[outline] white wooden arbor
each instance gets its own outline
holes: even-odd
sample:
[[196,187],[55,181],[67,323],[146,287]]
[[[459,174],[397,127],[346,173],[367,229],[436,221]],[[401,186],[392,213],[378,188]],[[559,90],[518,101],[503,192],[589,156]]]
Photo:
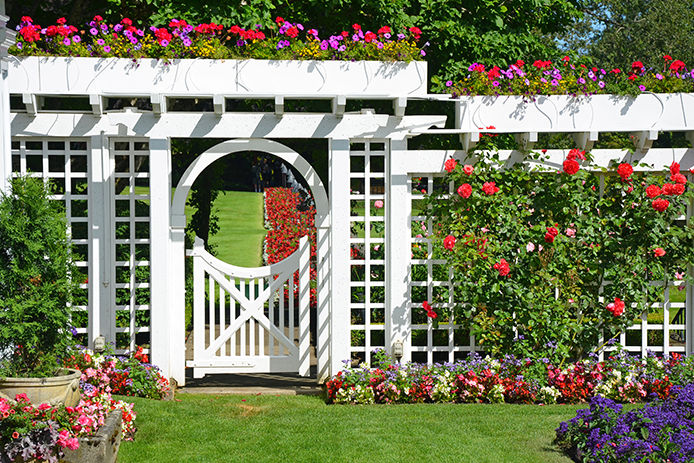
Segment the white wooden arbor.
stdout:
[[[588,150],[604,131],[634,133],[635,157],[661,170],[675,160],[686,170],[694,165],[694,149],[650,148],[660,132],[694,130],[694,95],[642,95],[635,99],[547,97],[528,104],[517,97],[473,97],[454,100],[426,93],[426,64],[229,61],[182,61],[167,65],[146,59],[135,65],[130,60],[73,58],[4,58],[1,107],[3,117],[1,170],[3,183],[12,173],[36,175],[59,185],[54,198],[65,201],[75,245],[84,249],[80,263],[89,279],[83,285],[88,294],[85,304],[75,308],[88,314],[88,324],[79,328],[91,344],[100,335],[112,342],[124,339],[123,349],[134,347],[139,333],[148,333],[153,362],[182,385],[185,381],[183,289],[184,270],[183,209],[190,184],[209,163],[232,152],[254,150],[277,156],[297,167],[311,187],[318,209],[318,380],[340,370],[342,361],[356,356],[368,360],[371,349],[402,344],[404,361],[452,361],[477,347],[455,320],[436,329],[421,315],[420,304],[451,284],[441,261],[433,261],[425,217],[412,216],[413,205],[420,199],[413,187],[433,189],[448,157],[463,159],[479,138],[480,128],[494,125],[498,133],[514,133],[525,148],[534,145],[542,132],[573,134],[577,146]],[[637,344],[628,345],[633,336],[622,335],[630,351],[692,352],[694,328],[693,288],[686,286],[686,302],[670,302],[669,288],[664,288],[665,322],[651,325],[645,318],[631,330],[639,334]],[[227,140],[193,162],[172,196],[170,139],[174,138],[222,138]],[[303,157],[274,139],[327,139],[328,185],[323,185]],[[408,100],[429,99],[456,106],[456,117],[446,130],[446,115],[407,115]],[[408,150],[408,139],[422,134],[458,136],[450,150]],[[273,102],[272,113],[227,112],[228,99],[263,98]],[[329,99],[330,113],[292,113],[284,110],[290,99]],[[193,97],[212,101],[212,112],[167,112],[172,100]],[[148,97],[153,110],[106,110],[108,98]],[[84,110],[67,112],[51,111],[46,103],[53,97],[82,97],[87,104]],[[372,110],[346,111],[348,100],[392,101],[392,114],[379,114]],[[631,156],[624,150],[596,150],[599,165]],[[550,164],[561,166],[566,150],[549,150]],[[426,268],[427,280],[411,281],[413,267]],[[667,311],[683,309],[684,319],[671,325]],[[660,345],[649,345],[650,331],[664,332]],[[139,313],[151,314],[151,325],[141,327]],[[685,333],[686,343],[672,342],[670,333]],[[384,208],[371,207],[378,200],[384,201]],[[10,94],[17,105],[10,111]],[[501,154],[513,159],[513,151]]]

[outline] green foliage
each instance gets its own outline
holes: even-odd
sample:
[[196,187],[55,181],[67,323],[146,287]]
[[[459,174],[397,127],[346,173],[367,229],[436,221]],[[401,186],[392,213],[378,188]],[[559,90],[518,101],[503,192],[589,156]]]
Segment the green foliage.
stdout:
[[64,355],[72,342],[69,304],[81,281],[72,280],[71,275],[81,275],[72,262],[64,212],[59,202],[50,200],[41,179],[25,178],[12,179],[11,193],[3,195],[0,201],[0,354],[3,354],[0,376],[43,376],[53,374],[58,366],[56,360]]
[[632,61],[641,60],[647,66],[652,66],[657,70],[662,67],[662,55],[671,54],[673,58],[683,60],[689,67],[694,61],[694,41],[691,31],[694,24],[694,5],[690,2],[685,2],[678,0],[585,0],[582,9],[584,14],[576,18],[575,23],[558,36],[566,49],[595,57],[595,62],[605,66],[626,68],[631,66]]
[[[671,202],[665,211],[657,211],[645,191],[648,185],[664,185],[664,173],[635,173],[627,180],[608,172],[602,186],[598,173],[583,168],[573,175],[541,167],[544,159],[542,153],[530,153],[513,165],[500,161],[494,142],[489,142],[487,151],[479,151],[473,174],[467,175],[459,164],[444,180],[454,182],[454,189],[468,183],[472,192],[467,198],[455,193],[447,197],[432,193],[427,199],[436,227],[433,238],[437,248],[436,257],[445,258],[452,267],[456,286],[457,320],[469,320],[473,332],[485,350],[495,355],[513,353],[518,356],[549,357],[556,365],[568,359],[580,359],[597,346],[602,335],[606,340],[625,329],[644,311],[652,311],[651,303],[662,300],[663,288],[647,284],[653,280],[673,281],[675,273],[683,273],[687,263],[694,261],[694,225],[675,226],[675,222],[694,196],[694,191],[688,182],[684,194],[657,197]],[[606,308],[617,297],[626,303],[624,314],[614,314]],[[482,191],[485,182],[494,182],[499,191],[492,195]],[[450,251],[441,246],[448,235],[457,239]],[[508,276],[504,274],[502,258],[509,264]],[[665,255],[656,257],[655,248],[664,248]],[[552,228],[557,238],[546,237]]]

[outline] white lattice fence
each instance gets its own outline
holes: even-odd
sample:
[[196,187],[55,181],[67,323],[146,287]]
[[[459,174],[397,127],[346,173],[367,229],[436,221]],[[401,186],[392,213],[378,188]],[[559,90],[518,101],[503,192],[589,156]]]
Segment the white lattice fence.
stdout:
[[52,191],[51,199],[64,203],[68,229],[71,238],[73,258],[81,273],[73,277],[80,280],[80,291],[76,296],[72,307],[73,311],[72,322],[76,329],[79,342],[86,344],[89,320],[88,309],[90,303],[88,290],[89,258],[91,244],[89,238],[88,181],[91,165],[88,154],[88,142],[83,139],[60,139],[14,138],[12,142],[12,177],[27,176],[42,178]]

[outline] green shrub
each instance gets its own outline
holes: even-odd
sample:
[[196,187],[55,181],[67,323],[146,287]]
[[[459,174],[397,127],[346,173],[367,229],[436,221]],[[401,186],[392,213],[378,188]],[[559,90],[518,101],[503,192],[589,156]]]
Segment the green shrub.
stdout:
[[72,262],[65,215],[60,202],[49,199],[49,192],[40,179],[24,177],[11,180],[11,193],[0,196],[0,376],[49,376],[55,373],[58,366],[57,360],[64,356],[72,343],[69,301],[80,283],[70,275],[81,275]]

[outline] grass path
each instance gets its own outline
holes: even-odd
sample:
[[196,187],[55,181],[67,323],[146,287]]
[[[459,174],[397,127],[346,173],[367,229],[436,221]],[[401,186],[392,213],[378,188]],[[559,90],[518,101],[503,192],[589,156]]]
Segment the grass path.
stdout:
[[431,404],[385,406],[328,406],[319,397],[299,396],[209,396],[179,395],[180,401],[166,402],[128,398],[136,403],[138,433],[134,442],[123,442],[119,454],[118,463],[199,462],[333,462],[337,463],[380,462],[469,462],[473,463],[530,462],[571,462],[552,445],[554,430],[561,421],[573,417],[578,406],[538,406],[471,404],[467,405]]
[[[221,191],[213,205],[213,210],[219,218],[219,232],[211,237],[211,243],[216,246],[217,257],[225,262],[244,267],[255,267],[261,265],[262,249],[263,240],[267,232],[263,225],[263,194],[251,192]],[[193,212],[193,208],[188,206],[185,213],[190,217]]]

